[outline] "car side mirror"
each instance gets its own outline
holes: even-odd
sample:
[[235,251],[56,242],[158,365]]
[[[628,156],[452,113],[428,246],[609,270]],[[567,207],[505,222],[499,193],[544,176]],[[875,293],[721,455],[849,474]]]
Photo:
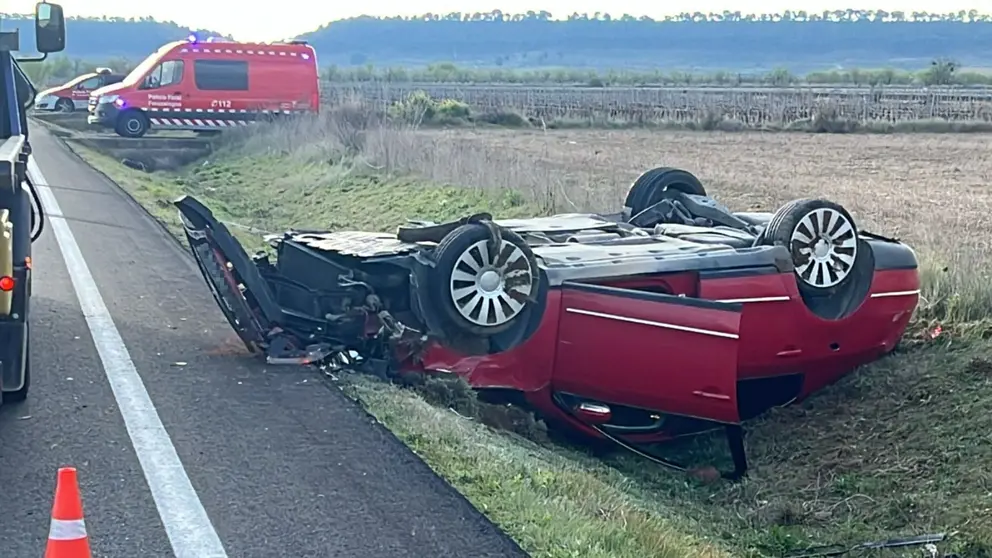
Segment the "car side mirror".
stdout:
[[65,21],[62,7],[57,4],[42,2],[36,5],[35,18],[35,31],[36,47],[39,52],[45,54],[64,51],[65,45]]

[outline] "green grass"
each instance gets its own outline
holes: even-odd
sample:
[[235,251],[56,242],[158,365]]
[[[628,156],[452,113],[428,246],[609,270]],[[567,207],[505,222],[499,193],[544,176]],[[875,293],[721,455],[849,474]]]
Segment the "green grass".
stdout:
[[258,238],[244,232],[247,227],[273,232],[292,227],[324,227],[332,229],[391,230],[411,218],[441,220],[458,218],[471,213],[489,211],[511,217],[533,215],[536,209],[514,193],[495,195],[483,191],[452,186],[429,185],[411,178],[383,176],[357,162],[347,161],[336,164],[318,160],[293,161],[288,173],[285,158],[277,155],[261,155],[241,158],[230,156],[195,164],[178,173],[147,173],[125,167],[112,157],[73,143],[72,149],[94,167],[122,185],[126,191],[179,237],[182,231],[173,201],[182,194],[189,194],[204,202],[241,240],[257,244]]
[[[898,353],[861,370],[802,404],[776,410],[749,424],[750,478],[741,484],[703,484],[621,452],[597,459],[582,449],[552,445],[536,435],[533,423],[510,433],[488,427],[501,423],[459,386],[431,379],[408,390],[354,374],[339,373],[335,381],[535,557],[604,557],[774,556],[811,545],[859,542],[940,531],[957,532],[944,550],[970,557],[992,557],[992,346],[986,341],[992,330],[974,309],[963,313],[957,301],[989,302],[984,283],[926,268],[924,276],[927,301]],[[76,147],[82,157],[112,178],[174,231],[178,231],[175,211],[169,202],[183,192],[197,196],[226,221],[274,232],[290,226],[389,230],[409,218],[449,219],[485,209],[504,218],[538,213],[538,207],[516,193],[427,184],[412,178],[378,173],[359,161],[271,152],[238,153],[234,143],[208,160],[174,174],[136,172],[101,154]],[[704,436],[667,447],[666,453],[692,464],[726,466],[726,451],[721,438]],[[932,340],[924,329],[939,323],[945,333]],[[912,549],[880,556],[919,556],[919,549]],[[232,228],[245,242],[257,242],[251,234]]]

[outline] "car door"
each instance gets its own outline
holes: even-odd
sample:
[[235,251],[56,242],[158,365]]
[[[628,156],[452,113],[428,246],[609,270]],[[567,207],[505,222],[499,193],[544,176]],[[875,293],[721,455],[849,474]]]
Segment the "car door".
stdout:
[[631,406],[658,412],[728,423],[739,423],[737,400],[737,365],[741,305],[609,286],[566,282],[562,287],[562,301],[553,389],[608,403]]
[[89,96],[90,92],[98,88],[101,80],[99,76],[95,76],[81,82],[74,87],[71,92],[71,96],[75,109],[80,110],[85,110],[88,105]]

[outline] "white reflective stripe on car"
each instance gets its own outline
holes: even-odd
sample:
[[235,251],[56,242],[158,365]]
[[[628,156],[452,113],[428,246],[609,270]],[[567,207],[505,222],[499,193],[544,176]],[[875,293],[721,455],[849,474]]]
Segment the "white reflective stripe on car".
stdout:
[[49,540],[75,540],[82,539],[87,537],[85,522],[83,519],[75,520],[64,520],[52,519],[49,535]]
[[872,298],[890,297],[905,296],[911,296],[920,294],[920,288],[915,290],[907,291],[898,291],[886,292],[874,293],[869,296]]
[[751,303],[774,302],[782,302],[791,300],[790,296],[771,296],[769,297],[739,298],[740,299],[724,299],[716,300],[716,302],[732,304],[737,303]]
[[566,312],[570,312],[588,316],[644,325],[686,332],[730,339],[739,339],[739,335],[735,333],[724,332],[698,328],[688,326],[658,322],[625,316],[604,313],[575,308],[565,308]]

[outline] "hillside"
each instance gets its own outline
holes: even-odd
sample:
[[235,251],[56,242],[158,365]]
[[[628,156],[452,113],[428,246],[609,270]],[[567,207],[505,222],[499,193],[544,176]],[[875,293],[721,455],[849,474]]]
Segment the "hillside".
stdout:
[[[107,17],[99,19],[91,18],[69,17],[66,24],[67,46],[62,55],[69,58],[98,62],[114,59],[124,59],[139,61],[165,43],[187,37],[194,32],[201,35],[221,35],[215,32],[206,30],[192,30],[170,21],[158,21],[151,17],[136,19]],[[1,14],[3,31],[19,30],[22,52],[32,52],[35,40],[33,17],[20,15]]]
[[301,37],[316,46],[322,64],[394,66],[446,61],[461,65],[516,67],[541,67],[650,68],[749,71],[781,67],[800,73],[840,67],[920,69],[937,57],[949,57],[966,66],[983,67],[992,59],[992,18],[976,13],[937,14],[888,12],[869,10],[848,10],[813,14],[803,12],[749,16],[731,12],[719,14],[687,14],[664,21],[606,14],[574,14],[566,20],[553,20],[548,12],[511,15],[496,11],[485,14],[429,14],[416,18],[380,18],[364,17],[333,22]]

